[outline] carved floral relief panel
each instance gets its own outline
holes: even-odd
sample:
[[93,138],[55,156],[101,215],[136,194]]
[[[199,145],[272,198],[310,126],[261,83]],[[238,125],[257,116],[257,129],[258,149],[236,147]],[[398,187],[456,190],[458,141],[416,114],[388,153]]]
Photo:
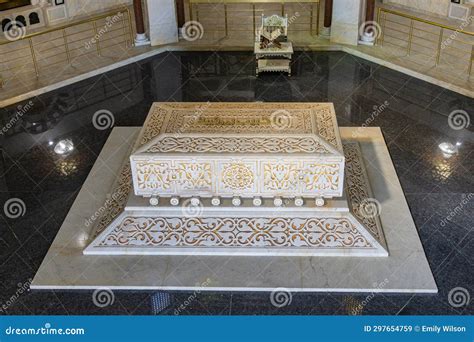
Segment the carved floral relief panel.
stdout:
[[206,191],[211,192],[213,189],[212,183],[213,167],[213,163],[206,162],[172,161],[145,161],[133,163],[135,170],[136,183],[140,189],[146,192],[166,195],[170,195],[182,192]]
[[291,191],[296,192],[299,190],[301,181],[301,169],[299,163],[295,162],[286,162],[279,161],[275,162],[262,162],[263,170],[263,191],[269,193],[283,191]]
[[303,192],[308,193],[319,191],[335,191],[339,188],[340,184],[341,166],[339,163],[318,161],[317,163],[311,162],[305,162],[303,167],[304,181],[304,188]]
[[254,193],[257,191],[256,162],[233,162],[229,163],[219,163],[219,192],[223,193],[238,194],[236,193],[247,192]]
[[249,158],[215,159],[208,158],[191,161],[179,160],[132,160],[132,165],[134,181],[137,185],[134,192],[138,195],[169,196],[173,195],[180,196],[233,196],[237,195],[245,197],[263,196],[267,197],[282,196],[292,197],[296,196],[325,197],[336,197],[342,194],[342,181],[344,159],[327,161],[323,159],[317,159],[299,160],[298,158],[258,159]]

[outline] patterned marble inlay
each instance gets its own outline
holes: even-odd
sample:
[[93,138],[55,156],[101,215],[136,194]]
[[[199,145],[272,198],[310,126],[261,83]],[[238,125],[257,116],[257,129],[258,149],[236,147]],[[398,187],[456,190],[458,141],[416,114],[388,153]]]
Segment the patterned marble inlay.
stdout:
[[326,154],[331,152],[325,146],[312,137],[224,137],[163,137],[145,151],[148,153],[167,153],[171,152],[182,153],[191,153],[195,152],[202,153],[224,153],[226,152],[237,153],[317,153]]
[[163,246],[188,247],[289,247],[372,248],[372,246],[348,218],[280,218],[228,217],[224,218],[212,217],[201,218],[185,217],[156,218],[144,217],[126,217],[117,227],[100,242],[99,246]]

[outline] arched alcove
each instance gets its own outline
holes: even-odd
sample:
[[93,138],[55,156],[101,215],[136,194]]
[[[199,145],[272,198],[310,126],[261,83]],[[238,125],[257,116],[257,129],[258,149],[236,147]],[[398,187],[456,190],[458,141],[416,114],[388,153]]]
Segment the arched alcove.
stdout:
[[25,17],[22,15],[20,15],[15,18],[15,20],[17,25],[20,26],[22,25],[26,27],[27,25],[27,23]]
[[11,22],[12,21],[8,18],[6,18],[2,20],[1,24],[2,30],[3,32],[7,30],[10,27],[8,27]]
[[29,15],[29,24],[32,25],[38,24],[40,23],[40,19],[38,13],[34,12],[31,12]]

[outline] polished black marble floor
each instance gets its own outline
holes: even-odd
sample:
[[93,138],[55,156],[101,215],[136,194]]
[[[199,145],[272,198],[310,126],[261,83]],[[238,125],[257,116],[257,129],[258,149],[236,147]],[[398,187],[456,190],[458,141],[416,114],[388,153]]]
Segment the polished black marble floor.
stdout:
[[[254,77],[255,65],[252,53],[236,52],[235,53],[168,53],[95,77],[0,110],[1,133],[0,200],[2,207],[9,199],[20,198],[27,207],[22,217],[10,218],[0,209],[0,314],[261,314],[474,314],[473,303],[457,307],[449,304],[448,295],[451,290],[458,287],[464,288],[470,296],[474,296],[474,229],[474,143],[472,125],[462,130],[452,129],[448,123],[448,115],[458,109],[474,114],[474,100],[341,52],[297,53],[293,65],[293,75],[265,74]],[[340,126],[380,126],[383,132],[439,289],[438,295],[363,295],[294,293],[290,305],[279,308],[272,305],[268,293],[116,292],[114,304],[101,308],[93,304],[91,291],[22,291],[34,275],[107,138],[111,130],[98,130],[91,124],[95,111],[104,109],[113,113],[115,126],[138,126],[142,124],[153,101],[269,101],[334,102]],[[53,152],[57,142],[68,138],[74,143],[74,151],[66,157]],[[461,143],[456,154],[450,156],[444,155],[438,146],[442,142]],[[386,100],[386,108],[380,112],[380,107]]]

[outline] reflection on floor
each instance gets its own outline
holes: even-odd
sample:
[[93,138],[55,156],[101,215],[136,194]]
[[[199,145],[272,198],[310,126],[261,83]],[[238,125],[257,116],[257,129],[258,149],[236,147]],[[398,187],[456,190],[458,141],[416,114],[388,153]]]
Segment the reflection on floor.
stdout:
[[[473,209],[474,135],[468,129],[456,130],[450,128],[447,116],[456,109],[474,113],[474,100],[341,52],[302,52],[295,54],[294,73],[291,77],[277,74],[254,76],[253,54],[245,52],[168,53],[103,74],[40,96],[20,104],[27,110],[22,111],[15,105],[0,110],[2,127],[10,127],[1,133],[0,204],[11,198],[20,198],[26,205],[25,215],[15,218],[0,217],[0,268],[1,280],[0,303],[9,303],[1,314],[154,314],[160,306],[165,314],[336,314],[472,314],[474,306],[452,307],[448,301],[448,292],[455,287],[465,287],[472,295],[474,275],[470,270],[473,265],[473,221],[469,214]],[[110,132],[94,128],[92,121],[94,112],[108,109],[113,115],[115,126],[141,126],[153,101],[334,101],[339,126],[381,126],[384,135],[439,289],[439,294],[434,296],[376,295],[367,302],[367,295],[317,294],[294,294],[290,305],[280,308],[272,306],[268,293],[173,293],[169,302],[158,306],[155,293],[116,292],[114,304],[101,309],[93,304],[91,291],[59,292],[49,291],[18,293],[19,288],[33,277]],[[57,142],[66,139],[73,141],[74,150],[67,156],[53,152]],[[458,153],[451,156],[444,155],[437,146],[442,142],[461,143]]]

